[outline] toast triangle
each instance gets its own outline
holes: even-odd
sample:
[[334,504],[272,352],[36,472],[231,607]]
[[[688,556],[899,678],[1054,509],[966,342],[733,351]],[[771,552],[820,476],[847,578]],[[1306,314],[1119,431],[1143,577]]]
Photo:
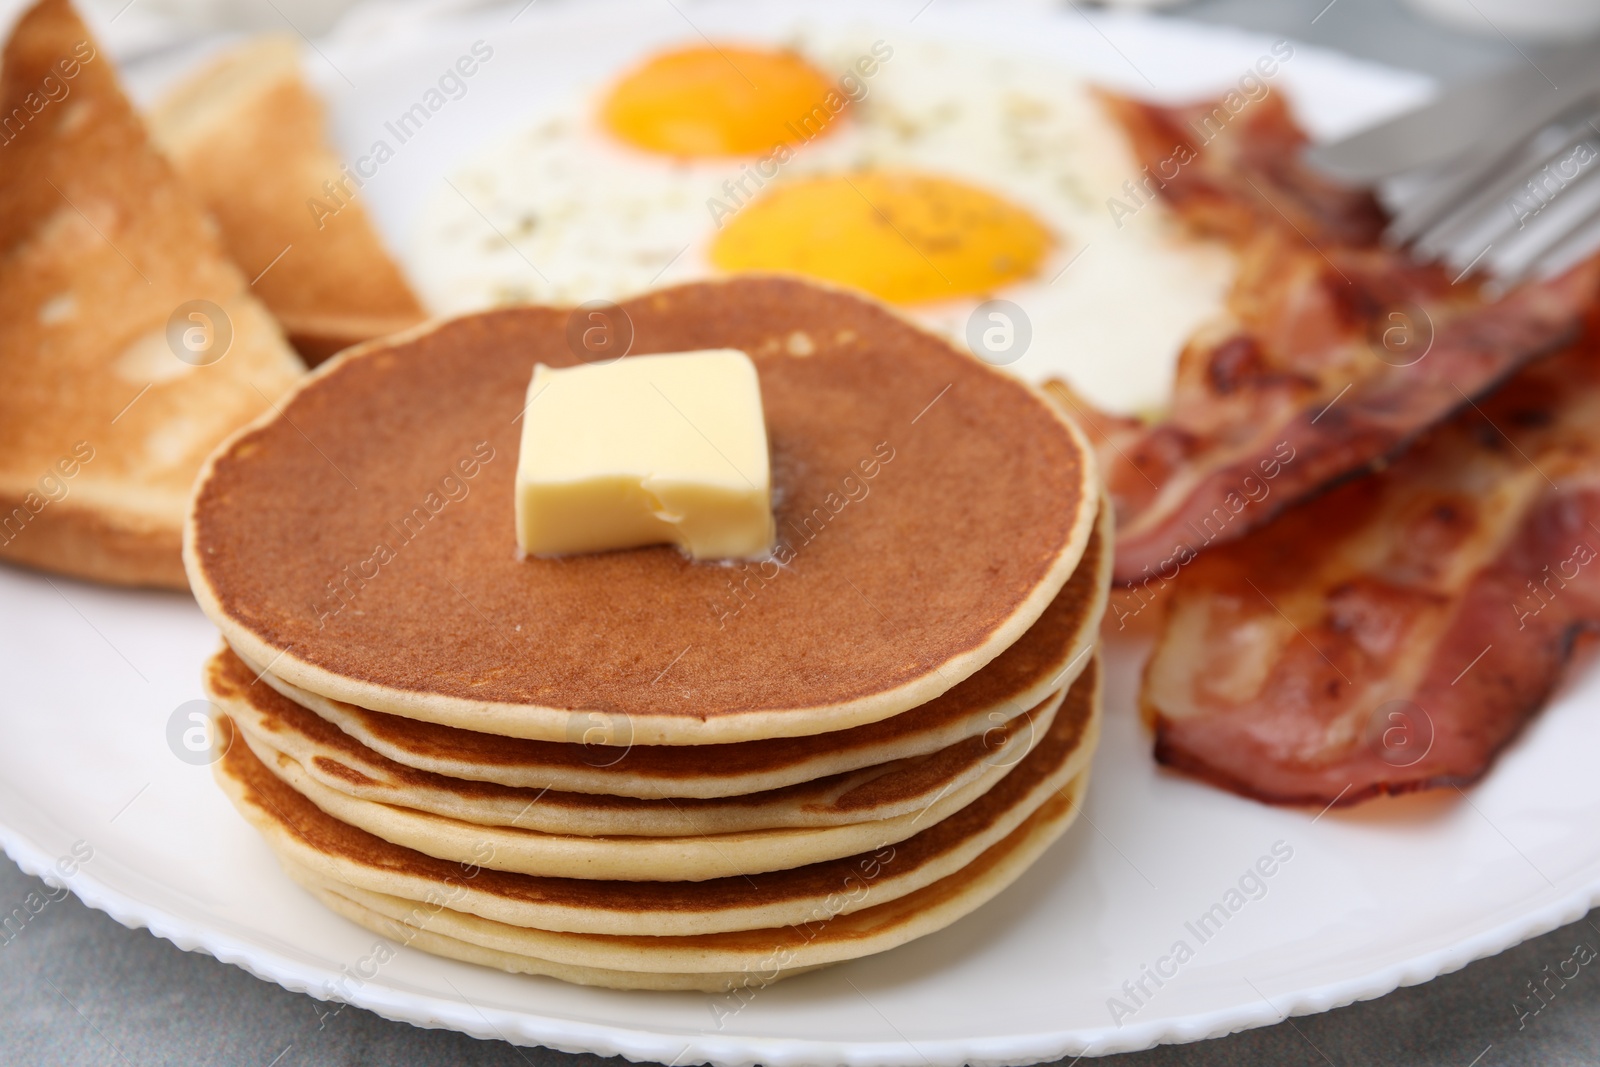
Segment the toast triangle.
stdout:
[[190,487],[204,457],[230,432],[262,413],[305,369],[226,252],[202,206],[153,144],[106,57],[67,0],[41,0],[20,17],[0,59],[0,559],[117,584],[187,587],[181,560],[181,533]]
[[287,37],[266,36],[235,46],[171,92],[148,115],[153,134],[184,178],[200,195],[220,225],[226,246],[303,356],[313,365],[350,344],[406,329],[425,318],[423,309],[388,253],[357,197],[358,177],[348,177],[328,143],[323,105],[301,78],[299,43]]

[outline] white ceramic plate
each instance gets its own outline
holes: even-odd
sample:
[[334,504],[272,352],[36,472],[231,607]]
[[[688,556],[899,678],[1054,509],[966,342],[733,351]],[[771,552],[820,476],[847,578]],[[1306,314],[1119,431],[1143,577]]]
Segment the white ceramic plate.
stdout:
[[[291,884],[199,767],[175,757],[168,727],[199,694],[199,669],[217,638],[187,597],[110,590],[0,567],[0,673],[8,682],[0,715],[0,842],[28,872],[46,874],[77,845],[94,856],[65,880],[83,900],[120,920],[313,996],[343,998],[391,1018],[527,1043],[667,1062],[770,1065],[1019,1063],[1193,1040],[1371,997],[1435,976],[1580,916],[1600,892],[1600,781],[1588,764],[1600,744],[1600,677],[1584,676],[1545,712],[1477,790],[1322,815],[1266,808],[1156,770],[1134,711],[1137,645],[1114,646],[1106,734],[1084,818],[1016,887],[955,927],[885,955],[804,976],[740,1000],[695,994],[610,993],[456,964],[409,950],[374,968],[374,936],[335,917]],[[444,24],[375,26],[323,47],[355,86],[329,71],[324,79],[346,150],[356,152],[475,38],[492,39],[498,59],[421,151],[403,152],[367,192],[398,248],[416,206],[442,171],[554,89],[654,43],[694,36],[688,21],[712,34],[777,37],[791,16],[767,6],[687,4],[535,6],[510,23],[511,7]],[[873,20],[911,31],[1057,55],[1116,87],[1173,96],[1223,89],[1271,46],[1267,38],[1130,16],[1089,21],[1072,10],[914,3],[870,9]],[[1407,105],[1428,91],[1423,81],[1301,47],[1281,76],[1311,128],[1330,136]],[[1216,904],[1240,904],[1203,942],[1191,927]],[[1260,882],[1239,880],[1275,849],[1291,857]],[[811,19],[858,18],[863,8],[810,4]],[[1160,965],[1170,974],[1159,988],[1143,969]],[[1180,940],[1192,951],[1179,966],[1170,954]]]

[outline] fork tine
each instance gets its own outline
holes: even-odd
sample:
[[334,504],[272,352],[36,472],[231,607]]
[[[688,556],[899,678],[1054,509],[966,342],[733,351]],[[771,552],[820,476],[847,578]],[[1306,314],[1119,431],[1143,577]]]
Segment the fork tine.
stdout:
[[1558,184],[1550,199],[1561,196],[1574,180],[1581,178],[1584,167],[1592,163],[1597,151],[1592,142],[1596,131],[1590,123],[1600,116],[1599,108],[1559,127],[1548,127],[1538,132],[1514,162],[1468,195],[1443,218],[1415,241],[1418,252],[1429,258],[1440,257],[1447,248],[1467,241],[1477,248],[1501,238],[1514,227],[1520,231],[1530,215],[1519,216],[1516,209],[1519,194],[1532,201],[1538,213],[1548,201],[1540,193],[1548,189],[1544,174],[1561,159],[1569,159],[1588,141],[1591,158],[1588,164],[1579,164],[1579,172],[1569,177],[1559,172],[1549,178]]
[[[1408,243],[1446,220],[1486,184],[1494,182],[1508,171],[1514,172],[1539,154],[1537,143],[1540,136],[1550,125],[1568,128],[1578,121],[1571,117],[1559,117],[1554,124],[1541,124],[1529,130],[1511,135],[1502,130],[1486,138],[1483,147],[1464,160],[1454,174],[1445,178],[1436,186],[1418,195],[1415,201],[1397,214],[1386,232],[1388,239],[1399,244]],[[1586,98],[1584,119],[1592,102]]]
[[1419,170],[1405,172],[1385,178],[1376,186],[1376,193],[1391,218],[1406,210],[1452,170],[1448,165],[1433,165]]
[[1523,230],[1495,255],[1493,269],[1506,284],[1513,284],[1533,274],[1542,261],[1573,239],[1579,237],[1600,219],[1600,167],[1592,164],[1589,169],[1561,192],[1559,201],[1554,201]]
[[1466,273],[1478,268],[1491,275],[1495,288],[1568,267],[1600,247],[1600,38],[1544,54],[1528,67],[1448,89],[1431,103],[1337,143],[1308,150],[1304,158],[1335,177],[1376,184],[1375,193],[1390,215],[1384,241],[1392,246],[1408,246],[1419,259],[1441,260]]
[[1422,170],[1450,166],[1484,144],[1485,131],[1528,129],[1542,124],[1581,97],[1600,90],[1600,42],[1590,40],[1539,54],[1538,61],[1514,64],[1483,79],[1447,86],[1429,103],[1336,142],[1313,146],[1304,154],[1307,161],[1331,177],[1346,182],[1367,184]]
[[1526,275],[1536,277],[1551,277],[1563,272],[1600,251],[1600,215],[1594,221],[1574,230],[1559,244],[1547,252],[1532,266]]
[[1507,206],[1534,178],[1571,148],[1571,140],[1546,128],[1502,167],[1464,195],[1436,222],[1414,239],[1415,249],[1425,258],[1441,258],[1446,249],[1469,239],[1480,248],[1517,226],[1517,217]]
[[1394,216],[1385,232],[1387,239],[1396,244],[1405,244],[1422,234],[1449,214],[1457,204],[1486,178],[1515,165],[1516,157],[1526,149],[1523,140],[1493,153],[1480,150],[1462,161],[1460,167],[1420,193]]

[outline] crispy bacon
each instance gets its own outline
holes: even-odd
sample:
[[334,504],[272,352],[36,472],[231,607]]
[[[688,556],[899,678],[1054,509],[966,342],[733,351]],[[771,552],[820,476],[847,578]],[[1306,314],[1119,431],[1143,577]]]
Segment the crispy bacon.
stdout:
[[1150,175],[1145,187],[1166,200],[1193,231],[1231,243],[1239,269],[1224,313],[1193,336],[1180,357],[1172,403],[1164,418],[1153,424],[1101,417],[1074,403],[1100,437],[1102,458],[1119,520],[1116,578],[1123,583],[1147,581],[1183,557],[1236,538],[1297,502],[1399,450],[1417,433],[1488,390],[1529,360],[1571,340],[1600,280],[1600,266],[1587,262],[1558,279],[1524,285],[1502,299],[1492,301],[1474,276],[1454,284],[1450,274],[1378,243],[1384,216],[1371,196],[1323,181],[1298,162],[1305,138],[1275,93],[1231,113],[1220,104],[1170,109],[1107,96]]
[[1142,708],[1156,729],[1155,758],[1244,795],[1275,803],[1348,804],[1380,794],[1470,783],[1478,778],[1551,694],[1578,632],[1600,622],[1600,332],[1592,330],[1562,354],[1531,364],[1480,404],[1468,405],[1382,472],[1346,484],[1183,566],[1172,582],[1166,623],[1145,674]]

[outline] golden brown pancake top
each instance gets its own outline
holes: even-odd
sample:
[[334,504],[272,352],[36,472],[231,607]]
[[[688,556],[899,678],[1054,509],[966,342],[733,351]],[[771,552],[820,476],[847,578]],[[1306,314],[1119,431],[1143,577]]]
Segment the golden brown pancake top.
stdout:
[[683,743],[816,733],[889,716],[946,691],[1014,641],[1043,611],[1078,561],[1097,507],[1092,460],[1074,429],[1036,392],[864,299],[788,279],[760,277],[684,286],[625,302],[636,354],[728,346],[749,351],[761,376],[780,538],[794,553],[787,567],[693,563],[669,546],[543,560],[517,558],[511,496],[524,395],[534,364],[573,365],[568,310],[528,307],[468,316],[397,341],[367,345],[323,368],[271,418],[219,451],[193,502],[187,560],[201,601],[234,644],[293,684],[368,707],[500,733],[561,739],[589,727],[582,711],[627,715],[637,741]]

